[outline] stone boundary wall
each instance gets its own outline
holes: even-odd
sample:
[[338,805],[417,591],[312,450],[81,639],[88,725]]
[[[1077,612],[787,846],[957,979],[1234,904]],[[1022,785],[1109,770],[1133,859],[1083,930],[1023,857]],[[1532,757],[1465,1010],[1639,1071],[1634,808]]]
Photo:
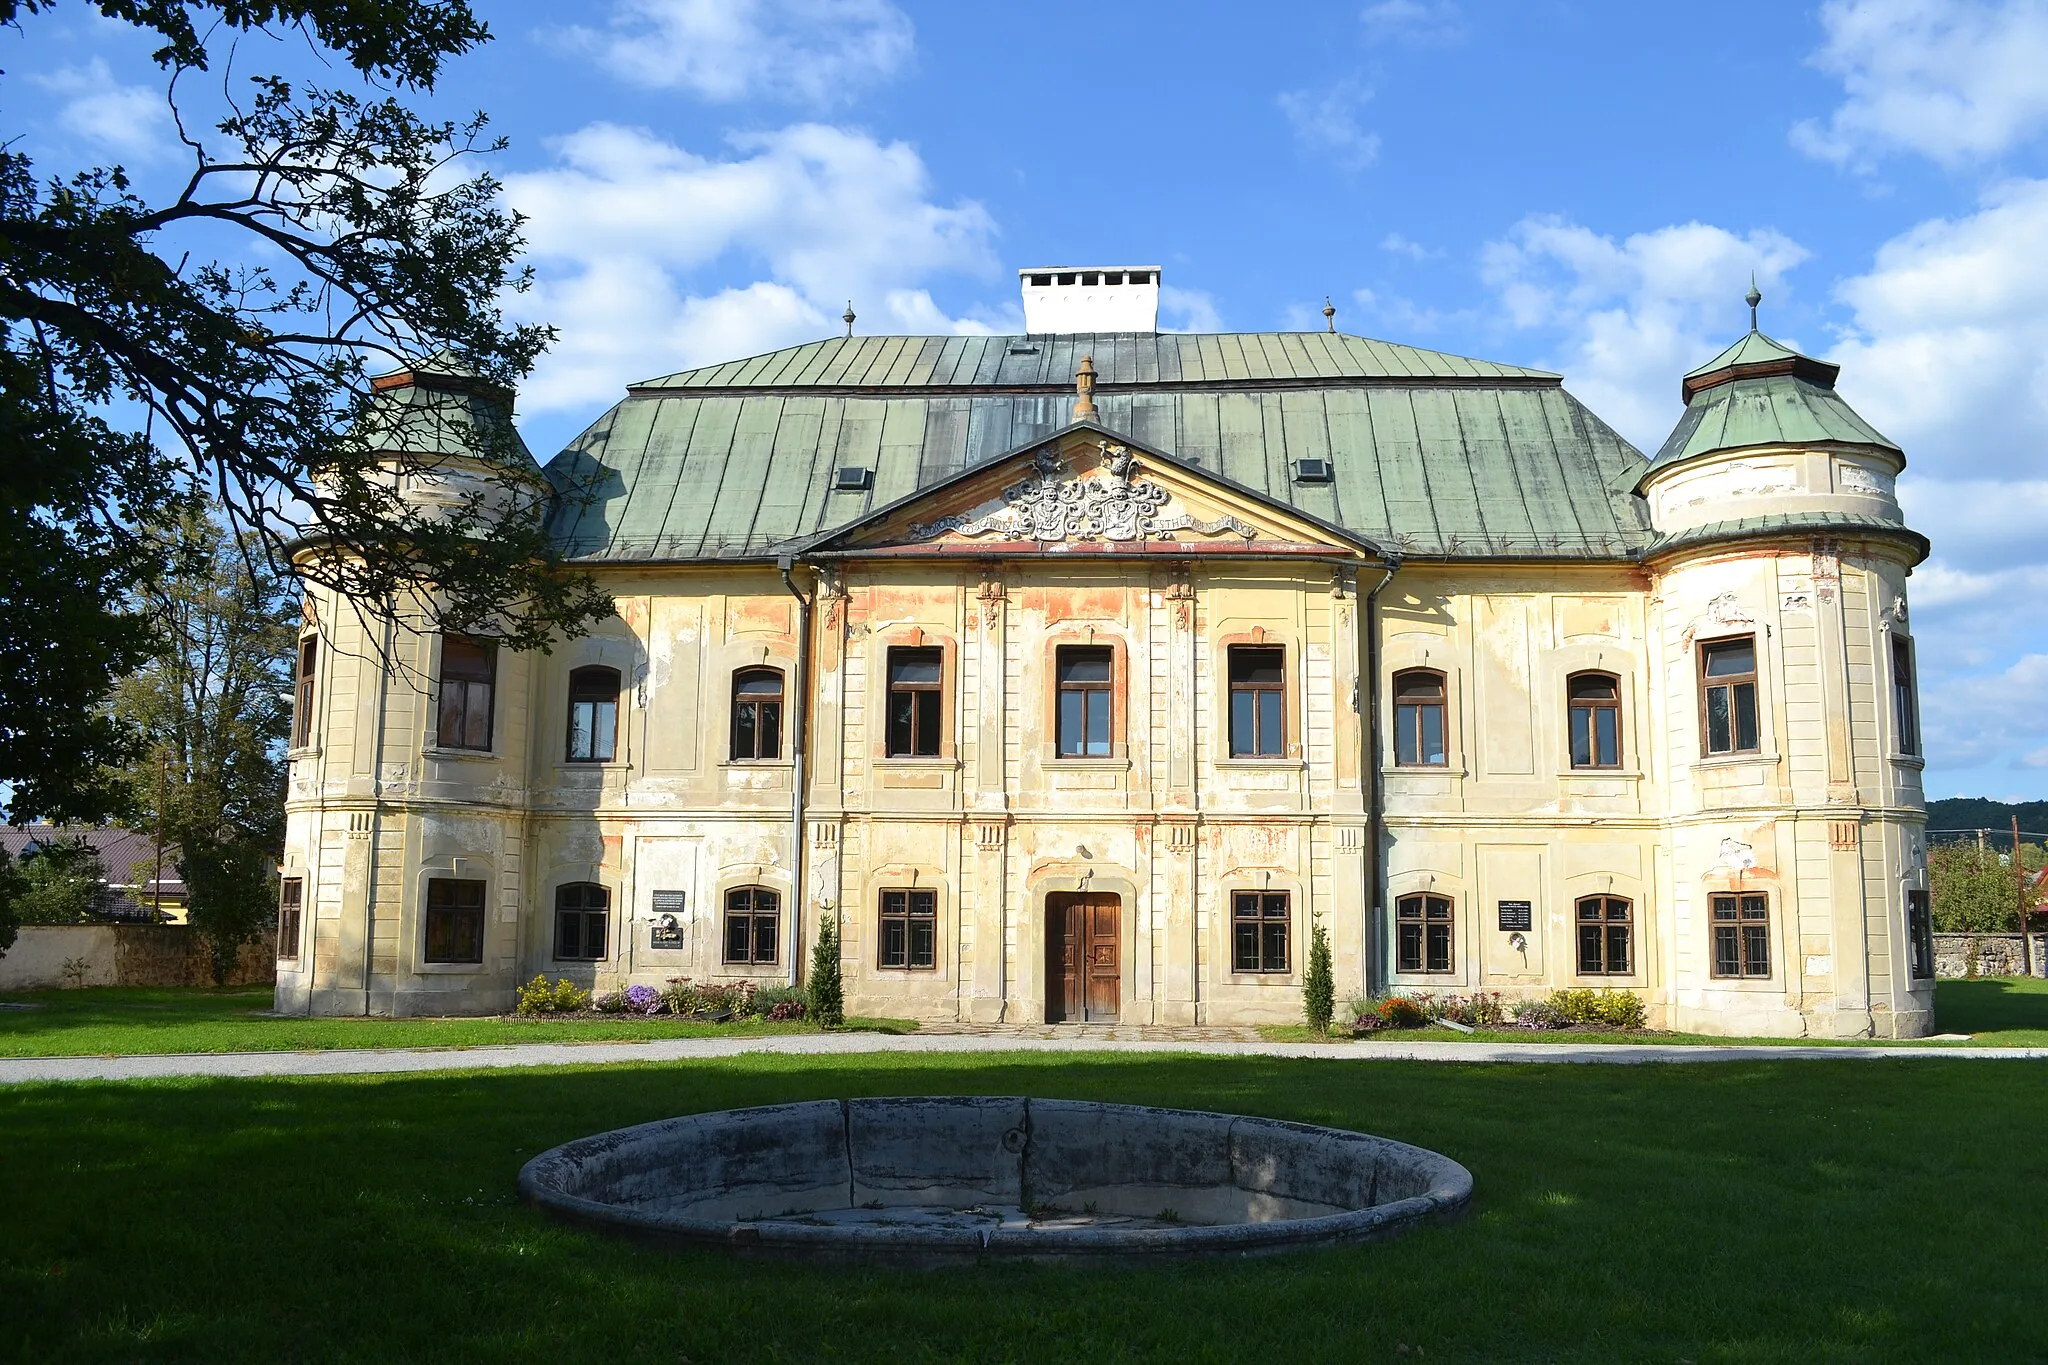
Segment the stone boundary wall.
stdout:
[[[1994,934],[1933,934],[1937,978],[1960,978],[1968,976],[2018,976],[2022,974],[2021,940],[2018,933]],[[2048,932],[2031,932],[2033,977],[2048,977]]]
[[[22,991],[64,988],[73,984],[63,972],[67,961],[82,960],[85,965],[80,986],[178,987],[214,985],[209,955],[199,935],[186,925],[25,925],[0,961],[0,991]],[[268,935],[243,945],[226,985],[267,984],[275,979],[273,948]]]

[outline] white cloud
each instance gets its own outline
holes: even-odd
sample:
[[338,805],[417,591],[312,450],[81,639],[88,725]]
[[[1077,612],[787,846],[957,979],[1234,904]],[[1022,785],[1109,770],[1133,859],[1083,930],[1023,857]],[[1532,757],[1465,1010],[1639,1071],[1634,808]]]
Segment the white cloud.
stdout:
[[[934,204],[925,167],[913,148],[814,123],[733,138],[734,160],[701,157],[645,130],[596,123],[558,141],[556,166],[505,177],[510,203],[531,217],[526,227],[539,282],[513,305],[522,317],[558,324],[562,338],[521,391],[524,408],[541,411],[611,401],[633,380],[835,334],[847,298],[852,297],[862,332],[988,331],[988,320],[950,318],[933,302],[924,282],[945,272],[992,272],[994,223],[979,203]],[[745,279],[750,271],[760,277],[747,285],[695,290],[700,274]]]
[[1378,0],[1361,11],[1360,19],[1369,38],[1376,41],[1403,42],[1425,45],[1448,44],[1462,40],[1467,32],[1460,7],[1451,0]]
[[1328,156],[1344,170],[1359,170],[1375,161],[1381,143],[1378,135],[1359,126],[1358,111],[1372,96],[1371,90],[1347,79],[1323,91],[1283,91],[1275,100],[1292,127],[1298,143],[1307,151]]
[[833,105],[907,67],[915,50],[911,19],[887,0],[621,0],[604,30],[570,28],[570,38],[618,76],[647,87],[684,89],[713,102],[763,97],[816,106]]
[[1210,333],[1223,331],[1223,324],[1212,297],[1208,292],[1161,284],[1160,305],[1162,330],[1197,333]]
[[[1922,685],[1922,713],[1929,761],[1945,769],[1998,765],[2013,768],[2038,766],[2028,760],[2044,748],[2042,741],[2048,739],[2048,653],[2026,653],[1996,672],[1946,679],[1938,687]],[[1924,672],[1927,653],[1923,644],[1921,659]]]
[[34,83],[62,100],[55,121],[60,129],[94,148],[143,162],[165,154],[171,147],[171,124],[164,92],[147,86],[119,84],[105,60],[96,56],[83,66],[64,66],[52,72],[31,77]]
[[1440,258],[1444,254],[1441,249],[1431,249],[1409,239],[1398,233],[1389,233],[1381,240],[1380,249],[1391,254],[1401,255],[1417,261],[1421,261]]
[[1805,120],[1793,128],[1794,144],[1815,157],[1861,166],[1884,152],[1907,150],[1951,166],[1997,156],[2048,123],[2048,7],[2035,0],[1831,0],[1819,12],[1827,39],[1810,64],[1841,79],[1848,98],[1823,121]]
[[1799,244],[1772,229],[1740,233],[1695,221],[1616,239],[1556,217],[1536,216],[1518,223],[1505,239],[1488,244],[1482,255],[1482,276],[1497,290],[1506,319],[1513,327],[1548,330],[1556,339],[1556,351],[1548,364],[1563,371],[1577,396],[1646,452],[1654,452],[1680,415],[1679,378],[1736,338],[1746,320],[1740,300],[1753,272],[1767,293],[1779,294],[1783,275],[1809,254]]

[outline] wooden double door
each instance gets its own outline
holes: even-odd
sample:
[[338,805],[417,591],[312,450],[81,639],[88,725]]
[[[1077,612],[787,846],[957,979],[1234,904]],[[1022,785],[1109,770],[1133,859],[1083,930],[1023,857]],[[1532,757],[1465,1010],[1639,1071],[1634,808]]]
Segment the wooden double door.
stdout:
[[1115,1022],[1119,1017],[1121,986],[1121,904],[1118,896],[1095,893],[1054,893],[1046,899],[1047,939],[1048,1022]]

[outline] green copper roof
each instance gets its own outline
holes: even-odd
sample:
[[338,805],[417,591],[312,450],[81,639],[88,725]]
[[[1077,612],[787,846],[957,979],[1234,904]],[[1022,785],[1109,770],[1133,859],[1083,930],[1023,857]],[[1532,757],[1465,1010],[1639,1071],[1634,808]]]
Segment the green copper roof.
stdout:
[[1686,379],[1701,378],[1717,371],[1735,366],[1789,360],[1800,357],[1799,353],[1757,331],[1751,331],[1714,358],[1686,375]]
[[360,430],[375,449],[417,457],[465,456],[504,461],[523,472],[538,473],[541,468],[512,423],[512,393],[479,378],[445,350],[428,359],[373,379],[370,411]]
[[[1105,427],[1407,556],[1629,558],[1650,538],[1642,502],[1628,491],[1643,456],[1544,373],[1330,334],[841,338],[637,386],[548,465],[548,475],[566,494],[552,527],[569,556],[611,562],[753,557],[850,523],[863,514],[1047,436],[1071,422],[1074,369],[1091,354],[1099,376],[1097,420]],[[867,489],[836,491],[832,472],[843,466],[870,471]],[[1330,482],[1299,482],[1297,460],[1330,459]]]
[[1868,534],[1904,539],[1915,546],[1919,560],[1925,558],[1931,547],[1926,537],[1883,516],[1816,509],[1815,511],[1767,514],[1708,523],[1657,536],[1645,549],[1646,556],[1717,541],[1738,541],[1801,533]]

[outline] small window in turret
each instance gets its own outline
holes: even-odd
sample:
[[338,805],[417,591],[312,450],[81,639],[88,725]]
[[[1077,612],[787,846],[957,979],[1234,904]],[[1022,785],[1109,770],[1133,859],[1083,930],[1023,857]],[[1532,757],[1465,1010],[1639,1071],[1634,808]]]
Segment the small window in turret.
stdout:
[[1705,643],[1701,647],[1701,708],[1704,752],[1709,756],[1759,752],[1760,740],[1755,639],[1751,636]]
[[496,643],[457,635],[443,636],[440,674],[437,737],[439,747],[486,751],[490,750],[494,699]]
[[1895,634],[1892,639],[1892,661],[1895,726],[1898,753],[1905,756],[1918,756],[1920,752],[1916,692],[1911,639]]

